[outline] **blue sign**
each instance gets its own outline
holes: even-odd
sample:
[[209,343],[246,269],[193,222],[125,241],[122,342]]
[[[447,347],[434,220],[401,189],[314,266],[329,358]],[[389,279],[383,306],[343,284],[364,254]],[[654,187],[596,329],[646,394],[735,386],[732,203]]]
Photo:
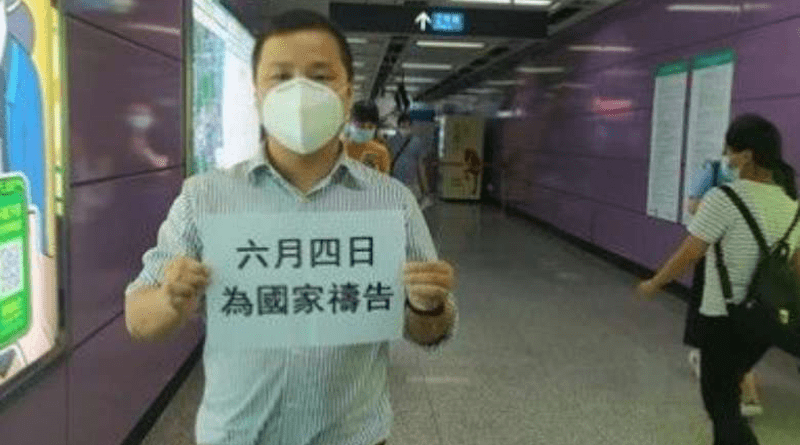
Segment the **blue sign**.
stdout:
[[431,26],[431,31],[435,32],[456,33],[463,33],[465,30],[465,17],[463,12],[434,12],[431,16],[432,21]]

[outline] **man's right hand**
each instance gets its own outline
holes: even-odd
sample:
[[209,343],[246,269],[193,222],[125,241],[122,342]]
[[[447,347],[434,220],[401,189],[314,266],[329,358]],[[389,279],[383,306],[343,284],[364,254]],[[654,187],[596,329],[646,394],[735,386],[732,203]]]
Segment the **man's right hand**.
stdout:
[[209,283],[210,270],[200,263],[190,258],[179,256],[174,258],[169,262],[164,271],[164,278],[161,286],[161,290],[173,308],[180,314],[182,318],[187,318],[200,310],[200,297]]

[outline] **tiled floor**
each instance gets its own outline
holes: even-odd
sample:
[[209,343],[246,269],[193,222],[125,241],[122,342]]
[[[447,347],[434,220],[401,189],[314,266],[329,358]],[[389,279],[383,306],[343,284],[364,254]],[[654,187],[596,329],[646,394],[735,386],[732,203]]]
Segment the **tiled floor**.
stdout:
[[[453,262],[459,273],[460,334],[448,348],[431,354],[406,343],[393,344],[390,378],[395,421],[390,445],[606,445],[681,445],[712,444],[710,430],[702,407],[698,384],[689,368],[681,341],[685,304],[666,293],[649,302],[635,301],[632,290],[638,279],[520,219],[504,216],[496,208],[462,204],[439,204],[430,211],[431,228],[443,258]],[[774,350],[756,368],[761,378],[765,414],[752,422],[762,445],[795,445],[800,443],[800,378],[796,360]],[[202,371],[198,365],[145,441],[145,445],[192,444],[193,423],[202,390]]]

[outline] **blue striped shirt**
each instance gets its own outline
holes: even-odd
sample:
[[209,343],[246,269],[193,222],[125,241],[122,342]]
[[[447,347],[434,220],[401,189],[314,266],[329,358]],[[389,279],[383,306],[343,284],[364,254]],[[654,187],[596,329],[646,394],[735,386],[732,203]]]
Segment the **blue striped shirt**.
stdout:
[[[199,445],[369,445],[388,438],[393,417],[390,404],[387,377],[389,358],[389,342],[349,346],[252,350],[246,352],[211,348],[206,345],[203,358],[206,384],[197,419],[196,434]],[[198,226],[204,216],[214,214],[349,211],[374,210],[403,210],[405,217],[407,261],[436,261],[437,255],[430,233],[414,196],[400,182],[350,159],[342,151],[331,173],[305,194],[285,180],[265,158],[263,153],[232,167],[187,178],[166,219],[160,227],[156,246],[143,254],[143,271],[126,289],[127,294],[144,285],[157,285],[163,276],[163,270],[173,257],[181,255],[202,261],[203,240],[199,237]]]

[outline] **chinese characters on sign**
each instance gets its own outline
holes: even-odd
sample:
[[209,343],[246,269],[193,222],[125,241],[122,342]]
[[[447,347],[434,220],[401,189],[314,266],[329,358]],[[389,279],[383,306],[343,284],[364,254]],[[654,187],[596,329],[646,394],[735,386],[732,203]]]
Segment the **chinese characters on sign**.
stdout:
[[217,215],[208,218],[203,226],[204,252],[201,261],[212,270],[211,284],[206,290],[208,328],[207,342],[218,347],[284,347],[338,345],[385,341],[400,338],[402,334],[404,291],[400,277],[406,253],[404,222],[400,210],[338,213],[225,216]]

